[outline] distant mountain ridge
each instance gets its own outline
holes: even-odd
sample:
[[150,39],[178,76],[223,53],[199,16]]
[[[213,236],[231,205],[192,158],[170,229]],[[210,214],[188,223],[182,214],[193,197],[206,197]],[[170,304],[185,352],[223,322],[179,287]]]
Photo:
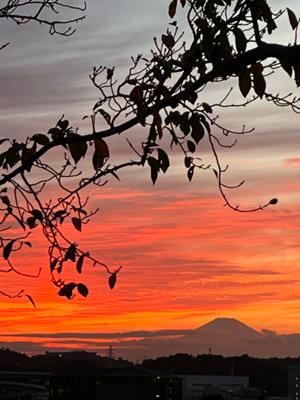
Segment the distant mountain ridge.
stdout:
[[243,336],[261,338],[265,335],[250,327],[244,323],[234,318],[221,317],[213,320],[195,329],[193,333],[213,333],[217,333],[215,332],[226,334],[230,334],[236,336],[237,334]]
[[[165,329],[154,331],[145,330],[125,332],[93,333],[89,332],[49,333],[0,334],[3,338],[9,337],[9,341],[1,341],[0,345],[7,347],[8,343],[11,347],[25,351],[29,344],[32,354],[37,354],[50,349],[45,344],[47,338],[51,343],[51,349],[55,351],[78,350],[78,346],[101,354],[107,343],[111,343],[118,356],[134,361],[146,358],[152,358],[179,353],[191,354],[195,356],[199,354],[208,354],[228,356],[238,356],[246,354],[250,356],[263,358],[276,357],[300,357],[300,333],[286,334],[279,334],[267,329],[257,330],[235,318],[221,317],[210,321],[194,329]],[[18,341],[11,341],[11,337],[18,338]],[[76,346],[72,347],[75,340]]]
[[[296,357],[300,356],[300,334],[280,335],[266,329],[260,332],[235,318],[221,317],[208,322],[194,330],[190,330],[174,337],[165,338],[163,337],[146,337],[137,343],[142,346],[144,357],[154,357],[179,353],[186,353],[195,355],[202,354],[219,354],[225,356],[239,356],[245,354],[256,357]],[[127,347],[126,353],[135,351]]]

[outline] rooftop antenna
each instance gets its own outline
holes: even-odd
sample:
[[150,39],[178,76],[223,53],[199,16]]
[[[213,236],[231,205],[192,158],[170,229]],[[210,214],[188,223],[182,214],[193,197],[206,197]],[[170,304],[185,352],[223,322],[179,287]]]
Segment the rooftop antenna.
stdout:
[[113,359],[113,348],[111,344],[109,346],[108,353],[108,357],[111,359]]

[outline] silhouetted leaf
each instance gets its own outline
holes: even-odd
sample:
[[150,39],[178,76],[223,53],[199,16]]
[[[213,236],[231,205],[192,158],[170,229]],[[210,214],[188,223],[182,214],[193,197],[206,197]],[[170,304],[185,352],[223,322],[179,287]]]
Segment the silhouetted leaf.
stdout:
[[69,124],[69,121],[67,120],[61,120],[59,121],[58,121],[57,125],[60,129],[64,131],[68,128]]
[[25,296],[27,297],[29,301],[32,305],[35,309],[36,307],[36,305],[32,297],[31,296],[26,294]]
[[10,205],[10,201],[8,197],[7,196],[3,196],[2,195],[1,200],[5,205],[9,207]]
[[3,251],[3,257],[6,261],[8,259],[11,253],[15,240],[11,240],[4,246]]
[[195,166],[194,165],[190,167],[187,172],[187,176],[190,182],[192,180],[194,173]]
[[26,171],[30,172],[30,171],[32,167],[32,163],[31,159],[34,155],[36,152],[36,141],[32,147],[33,148],[23,148],[21,158],[22,163],[25,167]]
[[116,273],[112,273],[109,277],[109,281],[108,279],[110,289],[113,289],[114,288],[116,283],[117,277]]
[[190,140],[188,140],[187,143],[188,150],[193,153],[196,151],[196,146],[194,142]]
[[151,171],[151,179],[154,185],[157,179],[159,170],[160,168],[160,162],[156,159],[153,157],[149,156],[147,159],[147,161],[150,167]]
[[149,134],[149,142],[155,143],[156,141],[157,133],[156,126],[153,121],[150,127]]
[[107,68],[107,80],[108,80],[112,79],[114,72],[114,67],[112,68]]
[[245,70],[239,74],[239,87],[241,92],[244,97],[248,97],[247,96],[251,88],[251,78],[249,70]]
[[31,141],[32,140],[38,144],[44,146],[44,145],[48,145],[50,142],[49,138],[46,135],[42,134],[35,134],[31,137]]
[[216,0],[207,0],[206,4],[204,8],[204,13],[208,19],[212,19],[216,14],[216,8],[214,2]]
[[23,242],[26,246],[31,248],[32,247],[32,243],[28,241],[24,241],[26,242]]
[[26,222],[31,230],[32,229],[36,226],[36,219],[34,217],[30,217],[28,218],[27,218]]
[[88,148],[86,142],[73,142],[75,143],[70,143],[68,146],[72,157],[76,165],[79,161],[79,160],[85,156]]
[[62,271],[63,267],[63,260],[61,260],[58,267],[57,267],[56,271],[59,275]]
[[254,74],[253,77],[254,89],[257,95],[261,98],[262,98],[265,92],[266,87],[266,83],[263,75],[261,74]]
[[50,134],[53,140],[58,139],[62,137],[63,135],[63,131],[60,129],[56,127],[52,128],[50,128],[48,132],[48,134]]
[[50,266],[50,271],[52,272],[54,271],[59,259],[59,257],[57,257],[51,261]]
[[266,23],[267,21],[267,30],[270,35],[274,29],[275,30],[277,27],[270,8],[267,3],[268,2],[265,2],[263,7],[261,8],[262,18]]
[[180,0],[182,7],[184,7],[186,3],[186,0]]
[[129,98],[130,96],[130,100],[134,102],[136,105],[140,106],[142,105],[144,100],[143,97],[143,90],[141,86],[139,85],[135,87],[134,87],[130,93]]
[[175,112],[170,112],[168,116],[165,119],[166,126],[172,122],[175,126],[178,126],[181,122],[181,114],[177,111],[173,111]]
[[270,200],[269,203],[269,204],[274,205],[276,205],[278,203],[278,199],[276,198],[274,198]]
[[157,112],[155,112],[153,116],[153,124],[155,124],[159,138],[161,139],[163,135],[162,126],[162,120],[160,114]]
[[93,155],[92,161],[95,171],[99,170],[103,167],[104,163],[104,160],[102,156],[96,151],[95,151]]
[[184,163],[186,168],[189,168],[191,165],[193,158],[188,156],[187,155],[184,159]]
[[255,63],[250,67],[250,72],[254,75],[261,75],[263,71],[264,68],[263,65],[259,62]]
[[35,219],[42,221],[43,219],[43,215],[41,211],[37,209],[33,209],[31,212],[31,213]]
[[54,219],[58,219],[62,217],[67,215],[66,211],[64,210],[59,210],[55,212],[54,213]]
[[180,117],[180,128],[183,133],[185,136],[189,134],[191,126],[190,125],[189,116],[189,112],[184,112]]
[[293,30],[295,30],[297,28],[298,24],[298,20],[295,14],[291,9],[287,8],[287,11],[290,24]]
[[95,170],[101,169],[105,162],[109,157],[109,150],[106,142],[102,139],[98,139],[94,140],[95,149],[92,160],[93,164]]
[[20,160],[19,150],[13,145],[12,147],[8,149],[5,153],[3,153],[5,160],[5,162],[3,163],[4,169],[5,167],[7,170],[8,165],[11,169],[16,163],[18,163]]
[[76,265],[76,269],[79,274],[81,274],[84,260],[85,255],[83,253],[78,259]]
[[203,126],[199,119],[199,117],[197,114],[193,114],[190,119],[190,123],[192,127],[192,130],[191,135],[197,145],[203,137],[204,137],[205,133]]
[[162,42],[169,50],[173,48],[175,44],[175,41],[173,36],[170,33],[166,35],[164,33],[162,36]]
[[203,108],[206,113],[212,113],[213,111],[211,106],[207,103],[202,103]]
[[73,282],[72,282],[68,284],[67,284],[60,288],[60,289],[58,293],[59,296],[64,296],[68,298],[69,299],[71,299],[73,295],[73,291],[74,289],[77,285]]
[[89,291],[86,285],[85,285],[81,283],[79,283],[78,285],[77,283],[77,289],[78,291],[83,297],[87,297],[89,292]]
[[170,4],[169,5],[169,15],[172,19],[175,16],[176,12],[177,4],[177,0],[172,0]]
[[82,224],[81,219],[76,217],[72,217],[72,223],[76,230],[81,232],[82,228]]
[[70,245],[65,254],[64,260],[66,260],[64,261],[70,260],[74,262],[75,262],[76,258],[76,246],[74,243]]
[[237,28],[234,31],[236,46],[237,52],[240,53],[245,52],[247,44],[247,40],[244,33],[241,29]]
[[102,139],[95,139],[94,142],[95,150],[103,156],[103,158],[108,158],[109,156],[109,151],[107,143]]
[[168,169],[170,165],[169,157],[168,156],[166,152],[160,148],[157,149],[158,153],[158,157],[160,164],[160,168],[165,174]]

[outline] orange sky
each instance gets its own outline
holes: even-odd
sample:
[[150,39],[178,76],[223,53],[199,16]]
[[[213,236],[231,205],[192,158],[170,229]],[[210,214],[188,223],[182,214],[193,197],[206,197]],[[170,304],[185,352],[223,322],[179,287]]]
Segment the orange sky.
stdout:
[[[83,277],[76,276],[72,262],[65,272],[65,278],[84,282],[90,287],[90,295],[86,300],[78,296],[72,301],[65,300],[56,296],[56,290],[49,282],[46,259],[41,255],[44,248],[42,243],[37,249],[28,249],[21,259],[16,259],[27,272],[27,265],[32,271],[41,265],[44,269],[41,278],[16,280],[13,276],[6,278],[8,290],[24,287],[34,298],[38,309],[32,309],[29,303],[22,301],[1,301],[1,333],[90,332],[114,332],[138,330],[183,329],[196,327],[217,316],[233,316],[256,328],[267,328],[281,332],[299,332],[300,305],[299,300],[299,207],[296,200],[298,187],[286,182],[292,201],[286,199],[287,188],[281,193],[281,182],[272,184],[272,193],[268,187],[269,177],[262,177],[261,181],[267,179],[264,190],[258,190],[261,184],[257,183],[256,193],[242,197],[242,201],[252,202],[271,198],[274,193],[281,199],[279,205],[259,213],[242,215],[223,207],[222,202],[210,179],[198,177],[193,184],[185,183],[183,178],[178,178],[179,192],[164,188],[165,176],[154,189],[145,182],[145,189],[134,187],[113,185],[94,193],[93,203],[98,204],[101,210],[93,222],[84,227],[82,238],[70,228],[70,234],[85,248],[110,265],[123,268],[119,275],[116,288],[112,291],[108,288],[106,273],[90,265],[85,266]],[[205,183],[213,189],[214,195],[208,194],[200,187]],[[288,166],[282,162],[281,169],[298,168]]]
[[[111,183],[104,188],[90,189],[91,205],[101,210],[80,235],[70,226],[66,228],[75,241],[105,263],[114,267],[122,266],[116,287],[113,291],[108,288],[106,272],[89,264],[84,267],[84,274],[79,277],[74,272],[74,265],[69,264],[63,277],[86,283],[91,292],[87,299],[77,296],[71,301],[58,297],[56,288],[50,284],[44,241],[35,233],[35,246],[14,259],[16,264],[25,272],[43,268],[40,279],[22,278],[11,275],[2,275],[1,289],[14,293],[22,288],[33,297],[37,305],[36,310],[24,299],[11,301],[1,297],[0,306],[0,334],[7,334],[6,341],[18,341],[9,334],[72,332],[120,332],[137,330],[192,329],[218,316],[231,316],[241,320],[257,329],[267,328],[282,333],[300,332],[300,264],[299,243],[300,239],[299,118],[287,110],[277,110],[260,104],[247,111],[225,113],[224,121],[230,124],[243,122],[257,126],[257,134],[242,140],[237,149],[222,155],[224,162],[229,160],[231,167],[228,177],[230,183],[246,178],[244,187],[230,195],[234,202],[247,206],[267,203],[271,198],[279,198],[279,204],[257,213],[240,214],[223,207],[213,174],[206,172],[196,175],[192,183],[188,183],[182,161],[175,153],[171,160],[172,167],[165,176],[161,176],[153,189],[148,170],[133,170],[123,174],[121,183]],[[95,346],[80,341],[71,343],[62,340],[60,346],[70,348]],[[35,339],[44,348],[57,347],[58,340]],[[36,114],[32,124],[35,130],[40,117],[44,124],[45,114]],[[70,113],[84,115],[79,102]],[[31,345],[24,343],[15,348],[32,351]],[[292,84],[286,89],[296,90]],[[32,128],[26,120],[28,132]],[[201,155],[209,157],[205,149]],[[14,128],[8,123],[8,132]]]

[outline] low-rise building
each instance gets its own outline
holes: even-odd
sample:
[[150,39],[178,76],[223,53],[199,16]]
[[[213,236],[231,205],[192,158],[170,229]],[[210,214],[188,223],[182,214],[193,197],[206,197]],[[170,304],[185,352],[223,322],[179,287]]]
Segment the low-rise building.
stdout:
[[25,383],[8,381],[0,381],[0,396],[1,400],[49,400],[49,393],[48,389],[44,386]]
[[218,398],[226,400],[255,400],[259,398],[261,394],[261,391],[255,388],[249,387],[249,378],[244,376],[206,375],[178,375],[178,377],[182,379],[182,400],[197,400],[204,399],[209,397],[213,398],[218,394]]
[[130,368],[121,368],[107,372],[101,375],[98,382],[99,399],[104,400],[142,400],[182,400],[182,382],[180,378],[162,375],[140,368],[132,367]]
[[300,400],[300,364],[295,364],[297,365],[289,365],[288,368],[288,396],[289,400]]
[[52,375],[50,382],[50,399],[53,400],[148,400],[182,400],[182,390],[181,381],[179,378],[160,375],[144,369],[133,367],[123,367],[125,368],[107,369],[100,370],[63,371],[57,372]]

